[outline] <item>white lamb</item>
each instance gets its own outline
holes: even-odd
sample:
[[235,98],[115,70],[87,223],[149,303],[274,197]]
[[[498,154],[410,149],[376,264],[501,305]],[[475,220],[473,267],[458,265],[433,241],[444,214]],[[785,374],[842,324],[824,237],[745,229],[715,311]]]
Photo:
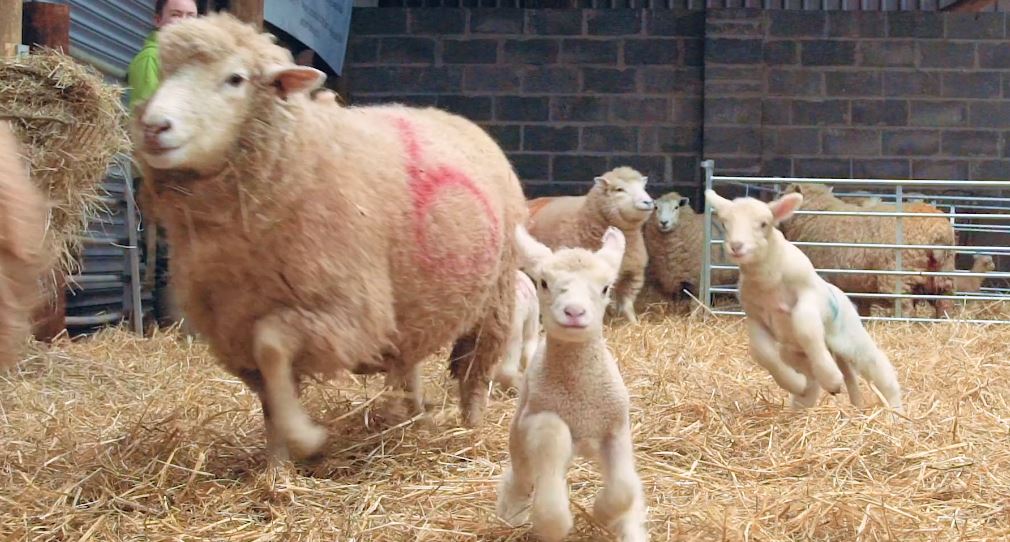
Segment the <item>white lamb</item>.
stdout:
[[504,359],[497,369],[494,379],[505,388],[518,388],[521,380],[520,371],[522,367],[528,367],[537,349],[540,338],[540,312],[537,300],[536,288],[532,280],[526,273],[516,270],[517,275],[515,287],[516,296],[506,354]]
[[566,472],[575,453],[600,462],[604,486],[595,500],[593,512],[596,519],[624,541],[647,541],[644,493],[634,462],[629,412],[629,396],[616,363],[603,338],[603,318],[612,285],[617,280],[626,243],[624,235],[613,226],[604,231],[601,249],[593,252],[583,248],[561,248],[555,252],[531,237],[522,226],[516,228],[516,244],[537,284],[546,337],[525,374],[519,398],[519,405],[510,425],[509,450],[512,464],[498,485],[497,514],[512,525],[526,523],[532,503],[532,529],[542,540],[557,541],[565,537],[574,524],[569,505]]
[[725,232],[728,258],[740,267],[740,300],[745,311],[752,359],[770,372],[778,384],[793,395],[793,406],[805,408],[816,404],[822,387],[833,395],[839,393],[844,384],[854,405],[863,406],[856,373],[877,386],[889,405],[897,411],[901,410],[900,391],[894,369],[887,357],[876,345],[864,327],[853,304],[839,288],[824,281],[816,272],[809,259],[775,227],[790,217],[803,201],[801,193],[791,193],[769,203],[750,198],[725,199],[711,190],[706,190],[706,199],[714,210],[713,219],[721,222]]

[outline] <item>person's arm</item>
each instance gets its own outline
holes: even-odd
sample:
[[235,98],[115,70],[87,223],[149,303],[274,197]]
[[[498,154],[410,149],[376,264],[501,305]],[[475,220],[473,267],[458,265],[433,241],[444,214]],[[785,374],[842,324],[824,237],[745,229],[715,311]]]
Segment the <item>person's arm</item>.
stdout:
[[146,49],[141,52],[130,66],[128,76],[128,83],[131,87],[130,104],[131,109],[137,103],[148,99],[153,95],[159,84],[159,71],[158,60],[156,51]]

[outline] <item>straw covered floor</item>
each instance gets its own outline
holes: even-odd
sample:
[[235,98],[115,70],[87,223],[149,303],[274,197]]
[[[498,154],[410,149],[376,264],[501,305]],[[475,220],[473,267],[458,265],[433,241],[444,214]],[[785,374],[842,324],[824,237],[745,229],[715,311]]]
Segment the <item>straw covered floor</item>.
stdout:
[[[426,395],[432,415],[429,423],[403,421],[390,415],[381,377],[339,379],[307,385],[303,398],[331,434],[324,459],[266,470],[261,413],[257,398],[216,366],[203,346],[167,331],[146,340],[116,329],[89,338],[41,348],[0,382],[0,540],[340,540],[344,541],[463,540],[503,541],[533,540],[527,528],[510,529],[494,517],[495,485],[507,460],[507,427],[515,407],[515,396],[495,392],[482,430],[458,428],[455,386],[446,373],[445,353],[426,364]],[[864,383],[864,394],[875,406],[859,411],[844,396],[824,398],[818,408],[800,414],[788,409],[786,393],[749,360],[741,319],[689,316],[686,306],[652,305],[638,327],[613,322],[606,331],[632,395],[637,464],[646,488],[652,540],[925,540],[1000,540],[1010,534],[1010,327],[876,323],[869,328],[894,361],[903,384],[908,418],[893,418]],[[607,540],[607,535],[586,516],[600,482],[595,468],[579,459],[569,473],[577,527],[570,540]]]

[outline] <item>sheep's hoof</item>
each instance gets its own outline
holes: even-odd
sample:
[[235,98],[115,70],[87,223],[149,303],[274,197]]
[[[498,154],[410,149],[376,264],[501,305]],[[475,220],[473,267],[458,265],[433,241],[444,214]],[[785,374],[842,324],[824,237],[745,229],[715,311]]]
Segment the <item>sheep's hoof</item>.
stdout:
[[290,436],[287,442],[288,449],[293,459],[307,459],[313,457],[319,453],[327,438],[327,432],[324,428],[314,424],[308,424],[297,433]]

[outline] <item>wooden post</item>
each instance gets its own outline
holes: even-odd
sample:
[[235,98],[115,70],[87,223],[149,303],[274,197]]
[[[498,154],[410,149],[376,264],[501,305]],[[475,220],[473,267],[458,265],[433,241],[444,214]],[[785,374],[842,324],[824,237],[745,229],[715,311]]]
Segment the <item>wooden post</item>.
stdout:
[[0,57],[5,58],[10,58],[16,55],[18,46],[22,43],[22,0],[0,0]]
[[70,39],[70,6],[65,4],[58,4],[34,1],[30,1],[23,4],[23,42],[33,50],[43,46],[59,50],[65,53],[69,53]]
[[247,23],[251,23],[261,30],[263,27],[264,5],[264,0],[231,0],[229,10],[234,16]]

